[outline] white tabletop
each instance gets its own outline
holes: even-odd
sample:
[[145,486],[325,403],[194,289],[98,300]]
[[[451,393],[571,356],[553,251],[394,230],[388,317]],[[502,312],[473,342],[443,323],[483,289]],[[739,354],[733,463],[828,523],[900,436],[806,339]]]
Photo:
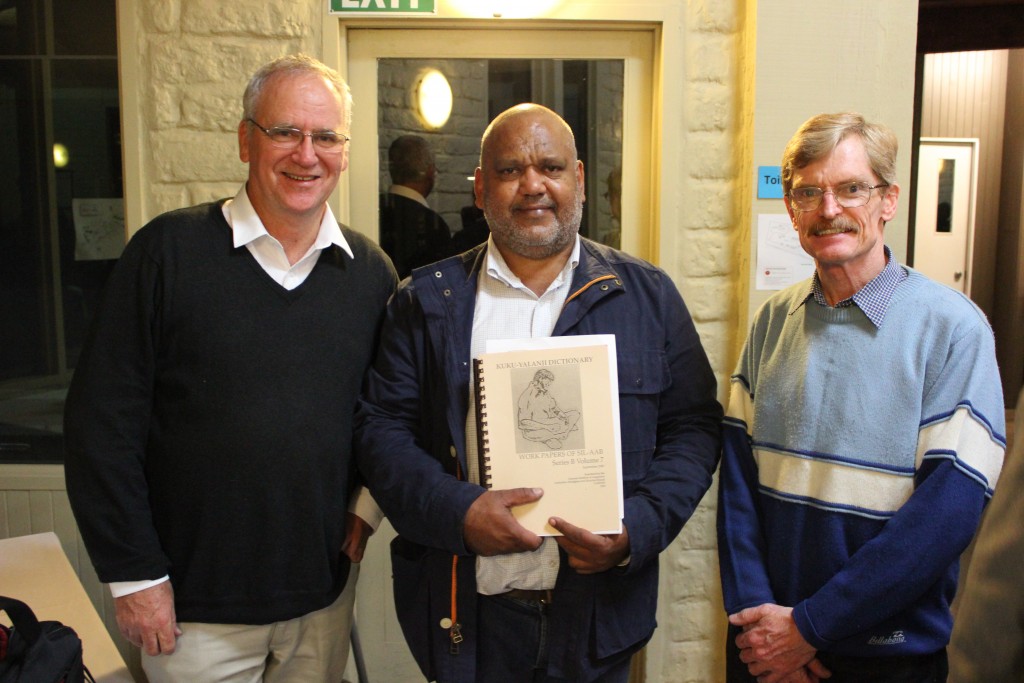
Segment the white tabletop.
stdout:
[[[30,606],[39,620],[57,620],[73,628],[83,641],[84,662],[98,683],[133,683],[133,679],[104,625],[84,590],[54,533],[49,532],[0,540],[0,594],[20,600]],[[10,624],[9,618],[3,614],[4,623]]]

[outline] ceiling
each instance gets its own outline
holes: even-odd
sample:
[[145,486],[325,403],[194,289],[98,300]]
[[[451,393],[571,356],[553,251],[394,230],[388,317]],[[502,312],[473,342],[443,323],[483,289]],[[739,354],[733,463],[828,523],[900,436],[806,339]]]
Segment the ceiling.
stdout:
[[919,0],[919,12],[917,53],[951,52],[1020,48],[1024,47],[1024,0]]

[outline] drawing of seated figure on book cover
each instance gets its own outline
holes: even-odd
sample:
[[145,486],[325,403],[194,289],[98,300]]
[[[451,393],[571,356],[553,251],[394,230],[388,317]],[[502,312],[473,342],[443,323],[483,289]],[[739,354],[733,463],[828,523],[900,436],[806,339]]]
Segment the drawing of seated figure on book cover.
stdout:
[[549,389],[555,378],[554,373],[546,368],[535,371],[533,378],[518,399],[518,427],[523,437],[531,441],[542,442],[552,450],[562,449],[565,439],[573,432],[579,429],[580,412],[574,409],[564,410],[560,408],[556,399]]

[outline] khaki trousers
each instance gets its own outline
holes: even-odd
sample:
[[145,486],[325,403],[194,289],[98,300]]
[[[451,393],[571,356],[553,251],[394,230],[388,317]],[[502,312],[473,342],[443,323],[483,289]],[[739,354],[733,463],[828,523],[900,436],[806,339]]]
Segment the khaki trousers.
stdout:
[[355,591],[359,570],[359,564],[353,564],[345,587],[336,602],[321,610],[288,621],[256,626],[224,624],[179,623],[183,634],[178,638],[175,652],[170,655],[150,656],[142,652],[142,665],[150,683],[203,682],[244,683],[307,681],[341,683],[348,658]]

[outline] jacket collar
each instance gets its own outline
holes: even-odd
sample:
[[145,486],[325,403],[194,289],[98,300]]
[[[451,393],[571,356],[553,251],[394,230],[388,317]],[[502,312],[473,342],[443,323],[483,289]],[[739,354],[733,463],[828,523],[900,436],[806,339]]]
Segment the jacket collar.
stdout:
[[[625,283],[614,266],[616,250],[581,237],[580,260],[575,270],[569,294],[553,334],[560,335],[578,321],[594,304],[605,296],[625,289]],[[472,303],[475,298],[477,279],[482,268],[486,267],[486,252],[486,242],[461,254],[414,270],[411,278],[416,288],[428,291],[438,298],[433,300],[449,302],[444,308],[449,308],[453,305],[460,307],[458,313],[472,315]],[[427,309],[434,308],[425,303]],[[462,308],[468,304],[469,309]]]

